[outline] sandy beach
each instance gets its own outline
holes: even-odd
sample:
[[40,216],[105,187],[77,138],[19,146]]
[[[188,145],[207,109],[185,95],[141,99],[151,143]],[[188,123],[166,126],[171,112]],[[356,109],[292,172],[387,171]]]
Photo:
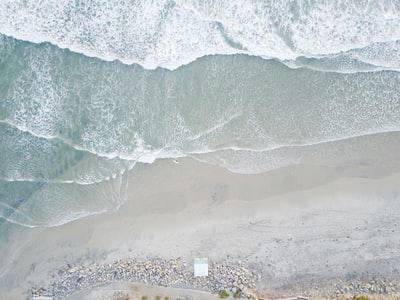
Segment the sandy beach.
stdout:
[[[202,163],[191,158],[180,159],[177,163],[172,160],[159,160],[152,164],[138,165],[125,179],[128,183],[128,200],[117,212],[91,216],[54,228],[26,228],[10,224],[1,225],[3,232],[13,232],[2,245],[1,270],[1,288],[5,299],[27,297],[32,286],[47,286],[57,279],[57,270],[95,263],[106,263],[121,259],[133,258],[137,260],[158,257],[162,259],[182,259],[191,264],[194,257],[208,257],[210,261],[230,265],[242,264],[257,275],[255,290],[267,297],[289,296],[301,293],[307,295],[318,294],[324,285],[332,287],[329,282],[382,279],[399,282],[399,263],[400,233],[398,215],[400,208],[400,175],[396,159],[398,146],[394,141],[379,151],[371,150],[367,160],[334,166],[305,163],[259,174],[246,175],[232,173],[220,167]],[[350,140],[336,146],[338,152],[341,148],[351,149],[354,141]],[[365,137],[365,142],[381,141],[381,136]],[[399,134],[387,134],[391,141],[397,139]]]
[[[229,294],[229,299],[270,300],[400,300],[400,1],[332,1],[154,0],[100,1],[0,0],[0,300],[214,300]],[[201,262],[204,274],[207,261],[208,276],[195,276],[194,261]]]

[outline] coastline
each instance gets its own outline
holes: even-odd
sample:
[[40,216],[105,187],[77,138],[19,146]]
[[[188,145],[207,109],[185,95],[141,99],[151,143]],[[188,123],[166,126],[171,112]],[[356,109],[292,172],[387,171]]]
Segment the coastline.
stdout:
[[375,279],[368,282],[357,280],[336,280],[329,282],[322,286],[313,286],[308,288],[300,287],[293,288],[282,293],[278,293],[270,291],[258,291],[255,283],[260,280],[256,271],[247,270],[243,262],[233,265],[212,263],[208,266],[210,271],[207,277],[194,277],[191,264],[179,258],[166,260],[158,258],[148,259],[144,261],[132,259],[118,260],[112,263],[102,264],[95,263],[76,266],[69,265],[62,269],[53,271],[53,282],[47,287],[32,287],[30,299],[63,299],[70,300],[74,299],[95,300],[122,299],[126,300],[139,299],[200,299],[239,298],[259,300],[264,299],[291,299],[306,300],[310,298],[326,299],[330,298],[353,299],[362,296],[371,299],[391,299],[400,296],[400,285],[386,280]]
[[116,261],[130,259],[141,261],[152,259],[171,260],[179,257],[190,265],[194,257],[208,257],[210,261],[220,265],[242,265],[256,274],[255,291],[268,298],[281,298],[302,295],[336,296],[337,284],[361,286],[382,281],[398,286],[400,275],[396,265],[399,261],[400,233],[397,213],[400,209],[400,172],[391,159],[384,163],[386,151],[398,151],[396,143],[374,152],[368,164],[363,161],[340,167],[305,164],[287,167],[260,174],[244,175],[231,173],[223,168],[202,163],[189,158],[179,159],[179,165],[167,159],[141,165],[127,175],[129,183],[127,203],[117,212],[91,216],[58,227],[44,228],[26,228],[10,224],[1,226],[2,231],[14,232],[2,246],[0,286],[6,298],[21,298],[31,294],[31,287],[47,287],[57,280],[60,270],[92,264],[112,264]]
[[0,300],[216,300],[220,299],[277,300],[400,300],[400,1],[332,3],[328,1],[177,1],[171,0],[91,1],[7,0],[0,4]]

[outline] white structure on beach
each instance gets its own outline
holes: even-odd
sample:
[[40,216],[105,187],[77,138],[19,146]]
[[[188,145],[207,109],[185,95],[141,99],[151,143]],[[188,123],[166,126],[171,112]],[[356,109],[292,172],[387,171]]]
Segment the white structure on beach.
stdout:
[[195,277],[202,276],[208,276],[208,258],[195,258],[194,261],[194,275]]

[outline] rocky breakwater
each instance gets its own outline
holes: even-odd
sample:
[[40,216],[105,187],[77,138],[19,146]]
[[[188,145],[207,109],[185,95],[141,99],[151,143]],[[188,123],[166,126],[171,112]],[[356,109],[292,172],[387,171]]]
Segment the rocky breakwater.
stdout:
[[216,263],[210,262],[209,267],[209,276],[205,277],[194,277],[193,262],[189,263],[179,258],[175,259],[164,259],[156,257],[144,260],[129,259],[117,260],[111,263],[96,263],[76,265],[68,264],[65,268],[53,271],[50,277],[54,279],[46,286],[33,286],[30,292],[31,298],[47,296],[53,299],[62,299],[76,292],[114,282],[135,282],[145,284],[160,286],[182,288],[197,289],[215,293],[223,290],[228,291],[234,294],[238,297],[249,297],[254,295],[254,289],[258,278],[255,272],[249,270],[241,263]]
[[339,296],[349,294],[355,294],[362,295],[366,294],[373,295],[383,295],[394,296],[398,295],[398,284],[395,283],[388,280],[380,279],[382,280],[371,280],[369,281],[355,280],[351,282],[342,282],[340,281],[335,284],[335,289],[334,293]]

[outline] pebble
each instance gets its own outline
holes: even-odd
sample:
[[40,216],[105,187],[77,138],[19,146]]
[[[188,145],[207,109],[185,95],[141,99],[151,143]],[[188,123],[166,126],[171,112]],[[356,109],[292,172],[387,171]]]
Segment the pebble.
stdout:
[[343,282],[344,281],[336,280],[338,281],[331,282],[324,285],[324,287],[320,287],[311,291],[314,297],[322,296],[325,298],[350,298],[355,295],[364,295],[373,296],[370,298],[374,298],[374,295],[387,296],[399,295],[398,285],[388,280],[369,280],[351,280]]
[[223,264],[209,263],[209,275],[206,280],[200,277],[194,277],[191,265],[179,258],[170,260],[165,260],[157,257],[146,261],[136,260],[131,258],[124,260],[119,259],[111,263],[103,264],[95,263],[87,265],[82,265],[72,266],[72,264],[67,265],[65,269],[61,270],[56,270],[52,276],[55,280],[49,283],[48,287],[31,287],[31,297],[50,297],[53,299],[62,299],[78,291],[88,289],[96,285],[120,281],[127,281],[162,286],[205,290],[214,293],[222,289],[230,290],[234,292],[239,288],[242,292],[242,296],[247,298],[250,294],[243,293],[244,290],[252,291],[258,278],[257,273],[246,269],[241,264]]
[[[215,293],[222,289],[234,293],[239,289],[241,298],[249,298],[256,294],[256,283],[261,277],[256,272],[246,269],[240,262],[237,264],[209,263],[209,275],[206,279],[193,276],[192,264],[186,262],[180,258],[165,260],[157,257],[143,261],[130,258],[125,260],[120,259],[108,264],[95,263],[83,265],[75,265],[69,264],[63,269],[54,271],[49,277],[53,280],[46,286],[35,286],[30,289],[31,298],[46,297],[53,299],[63,299],[78,291],[87,289],[100,284],[122,281],[128,281],[161,286],[181,288],[198,289]],[[313,291],[328,298],[339,298],[350,295],[398,295],[400,286],[388,280],[372,280],[368,281],[354,280],[344,281],[338,280],[326,286],[315,287]]]

